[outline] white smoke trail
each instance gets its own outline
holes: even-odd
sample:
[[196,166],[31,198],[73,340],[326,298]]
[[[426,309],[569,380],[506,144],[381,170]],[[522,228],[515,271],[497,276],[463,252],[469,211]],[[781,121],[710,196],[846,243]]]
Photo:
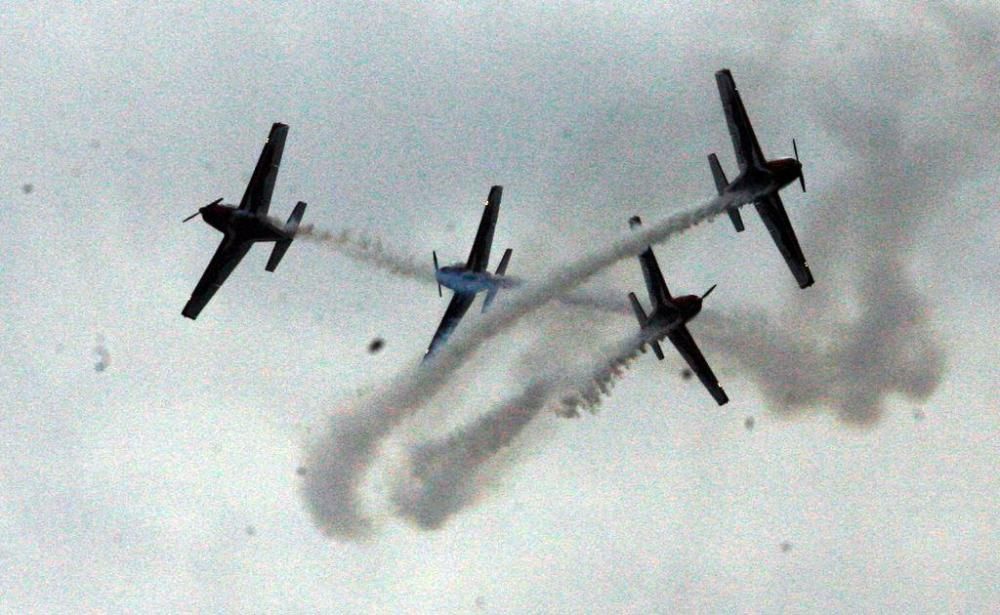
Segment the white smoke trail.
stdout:
[[[374,393],[351,412],[332,417],[329,432],[308,451],[309,472],[304,487],[306,503],[319,526],[331,536],[349,539],[363,538],[371,530],[371,522],[359,504],[357,489],[376,453],[379,443],[401,421],[415,412],[442,387],[480,345],[495,336],[510,329],[522,318],[538,309],[552,299],[569,291],[597,273],[623,259],[637,255],[649,245],[658,243],[722,212],[732,202],[716,197],[698,208],[677,214],[660,223],[630,234],[596,253],[566,265],[541,282],[526,284],[519,292],[512,292],[509,301],[458,332],[435,356],[417,368],[405,371],[383,389]],[[580,397],[584,406],[591,397]]]
[[[422,264],[411,255],[405,255],[394,251],[379,237],[370,233],[353,231],[345,229],[337,233],[309,224],[299,228],[296,237],[325,246],[360,263],[373,265],[389,274],[430,284],[437,284],[432,270],[428,264]],[[577,289],[558,297],[559,302],[569,305],[614,313],[619,312],[629,313],[627,304],[623,298],[606,296],[594,292]],[[514,288],[522,286],[525,282],[522,278],[505,275],[506,288]]]
[[433,269],[424,263],[418,264],[414,258],[393,252],[377,237],[368,234],[343,230],[338,233],[318,228],[311,224],[304,225],[298,229],[296,237],[321,244],[360,263],[371,264],[391,274],[423,282],[436,283]]
[[558,302],[571,306],[585,308],[602,312],[627,315],[632,315],[631,309],[623,294],[600,293],[581,289],[576,289],[558,297]]
[[478,500],[488,483],[482,477],[499,453],[510,445],[543,409],[550,407],[563,416],[577,416],[580,408],[595,412],[602,397],[609,394],[615,380],[621,377],[630,363],[640,353],[641,341],[637,335],[630,335],[604,353],[590,365],[566,372],[555,368],[529,382],[517,395],[497,404],[490,411],[444,438],[417,445],[411,449],[404,476],[397,482],[392,498],[397,514],[413,521],[423,529],[438,529],[451,517]]

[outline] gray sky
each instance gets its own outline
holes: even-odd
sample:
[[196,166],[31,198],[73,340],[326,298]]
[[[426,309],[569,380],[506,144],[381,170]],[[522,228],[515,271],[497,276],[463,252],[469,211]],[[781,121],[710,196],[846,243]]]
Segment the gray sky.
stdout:
[[[986,612],[1000,608],[997,352],[998,224],[1000,12],[989,2],[953,6],[852,4],[836,11],[787,7],[621,9],[615,4],[318,8],[294,3],[222,8],[21,4],[0,9],[0,95],[3,105],[0,199],[7,240],[0,270],[0,400],[0,611],[429,612],[935,611]],[[651,223],[704,202],[714,191],[705,155],[715,150],[730,177],[735,164],[712,73],[731,68],[766,155],[786,156],[797,138],[810,193],[782,193],[818,283],[800,292],[752,209],[744,209],[748,230],[738,236],[723,218],[659,245],[657,255],[673,293],[698,293],[718,282],[704,315],[690,327],[733,401],[719,409],[697,382],[680,379],[681,358],[635,360],[596,414],[566,421],[545,408],[477,473],[464,474],[467,501],[434,530],[422,529],[393,508],[408,451],[473,426],[502,400],[520,400],[540,368],[572,370],[636,327],[631,317],[552,304],[483,346],[436,397],[386,438],[358,493],[374,528],[361,543],[319,530],[296,471],[334,416],[350,415],[417,363],[447,305],[428,284],[394,277],[314,243],[296,242],[275,274],[263,272],[267,249],[253,250],[195,323],[179,313],[220,238],[210,227],[179,220],[219,196],[238,201],[272,121],[291,125],[271,212],[285,218],[296,200],[310,202],[305,222],[377,235],[403,256],[465,258],[490,184],[505,185],[494,253],[513,247],[510,273],[536,280],[624,235],[632,213]],[[589,291],[610,298],[641,290],[640,268],[629,258],[591,281]],[[388,341],[379,355],[365,351],[375,335]]]

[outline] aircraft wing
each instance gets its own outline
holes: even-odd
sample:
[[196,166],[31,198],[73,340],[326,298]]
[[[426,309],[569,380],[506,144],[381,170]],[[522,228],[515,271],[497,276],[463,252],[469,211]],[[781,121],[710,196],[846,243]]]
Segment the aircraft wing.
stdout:
[[731,74],[728,69],[723,69],[715,73],[716,80],[733,145],[737,161],[741,172],[751,165],[763,168],[766,162]]
[[490,191],[483,214],[466,266],[470,271],[479,272],[485,271],[487,267],[495,228],[497,222],[502,193],[502,186],[493,186]]
[[654,303],[653,310],[664,308],[668,310],[674,310],[674,305],[660,268],[651,247],[647,247],[645,251],[638,256],[650,299]]
[[262,216],[267,214],[269,207],[278,171],[289,126],[276,122],[272,127],[267,141],[264,146],[252,176],[241,201],[240,208]]
[[667,336],[674,345],[696,375],[719,405],[724,405],[729,401],[727,396],[695,342],[685,325],[681,325],[668,332]]
[[796,279],[800,288],[807,288],[815,282],[807,265],[802,251],[781,200],[776,192],[754,204],[764,223],[785,260]]
[[196,319],[200,312],[214,295],[245,255],[251,246],[251,242],[236,242],[226,236],[218,248],[184,308],[181,314],[191,319]]
[[426,356],[430,356],[440,345],[444,344],[469,308],[475,299],[475,293],[461,293],[455,292],[448,306],[440,324],[429,346]]

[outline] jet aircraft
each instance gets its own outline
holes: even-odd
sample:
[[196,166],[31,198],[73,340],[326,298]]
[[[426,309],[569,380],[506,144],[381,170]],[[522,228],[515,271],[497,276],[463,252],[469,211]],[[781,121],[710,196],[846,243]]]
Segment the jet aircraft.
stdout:
[[493,186],[490,190],[481,221],[471,250],[467,262],[439,267],[436,251],[432,251],[439,296],[443,285],[453,291],[453,297],[433,338],[425,355],[425,359],[433,354],[440,345],[444,344],[473,302],[479,292],[487,292],[481,312],[487,312],[499,289],[511,287],[513,282],[504,276],[513,250],[508,248],[503,255],[495,274],[490,274],[487,269],[494,232],[497,221],[502,194],[502,186]]
[[778,193],[780,189],[798,179],[804,193],[805,184],[796,144],[793,138],[794,158],[765,159],[752,127],[730,71],[723,69],[715,73],[718,88],[740,171],[739,175],[728,183],[715,152],[707,156],[719,196],[734,195],[738,204],[731,207],[727,211],[737,232],[743,232],[744,226],[739,209],[742,204],[753,203],[800,287],[804,289],[812,285],[814,280]]
[[[693,295],[671,297],[651,247],[647,247],[639,259],[652,307],[652,313],[647,316],[635,294],[630,292],[628,296],[639,323],[641,340],[650,345],[659,360],[664,360],[664,355],[658,341],[667,336],[718,404],[723,405],[730,401],[685,325],[700,312],[703,300],[715,289],[714,285],[700,297]],[[629,219],[630,229],[642,225],[638,215]]]
[[199,215],[210,225],[224,234],[222,241],[182,312],[185,317],[195,319],[255,242],[276,242],[265,269],[271,272],[275,270],[294,238],[307,204],[299,201],[283,227],[272,222],[267,215],[281,159],[288,128],[286,124],[274,123],[270,133],[239,206],[221,204],[222,198],[215,200],[184,220],[185,222]]

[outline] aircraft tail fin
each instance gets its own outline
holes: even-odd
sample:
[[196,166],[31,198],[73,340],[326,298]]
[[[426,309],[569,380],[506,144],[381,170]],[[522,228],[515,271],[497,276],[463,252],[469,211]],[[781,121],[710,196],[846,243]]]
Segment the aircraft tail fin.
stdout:
[[[504,276],[512,254],[512,249],[508,248],[505,252],[497,268],[496,273],[497,276]],[[495,285],[488,291],[483,304],[482,313],[485,313],[489,308],[500,288],[500,285]]]
[[728,182],[720,163],[715,153],[708,154],[708,159],[711,170],[716,186],[718,194],[722,195],[725,189],[728,185]]
[[283,229],[286,238],[277,241],[266,266],[266,270],[270,272],[274,272],[291,244],[293,240],[305,211],[306,207],[306,202],[298,202]]
[[[648,322],[648,318],[635,294],[630,292],[628,296],[631,304],[640,326],[640,330],[646,329]],[[658,341],[650,341],[650,345],[658,359],[659,360],[664,360],[664,355]]]
[[[721,196],[728,185],[728,182],[717,157],[714,152],[708,155],[708,160],[718,193]],[[743,232],[745,228],[741,215],[738,208],[729,208],[727,212],[737,232]]]
[[512,254],[512,249],[506,249],[502,258],[497,268],[496,273],[497,276],[501,276],[505,275],[506,269]]

